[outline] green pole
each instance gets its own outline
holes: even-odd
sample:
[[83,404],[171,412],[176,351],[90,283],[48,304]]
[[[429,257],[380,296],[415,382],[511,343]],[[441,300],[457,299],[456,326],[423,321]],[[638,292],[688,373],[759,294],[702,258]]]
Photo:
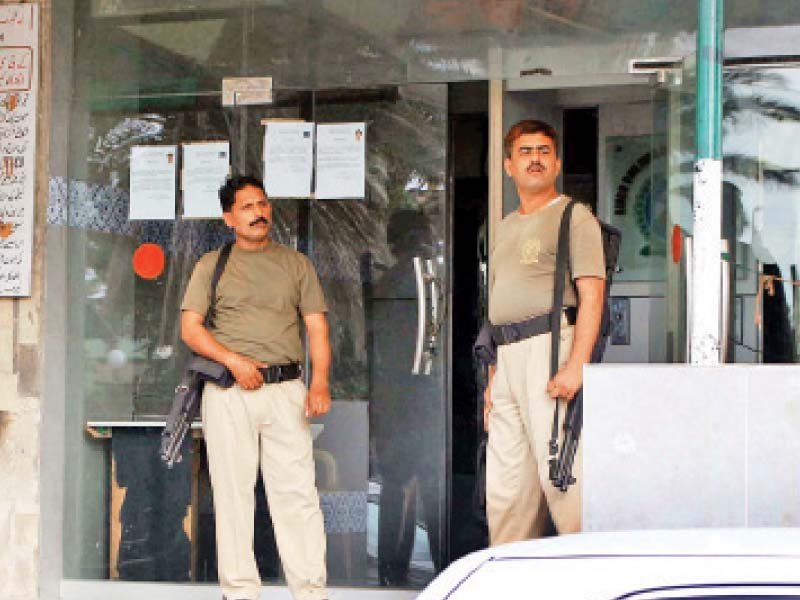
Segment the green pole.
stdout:
[[708,158],[720,160],[722,156],[721,129],[722,125],[722,77],[724,36],[723,31],[723,0],[699,0],[698,14],[697,61],[696,134],[698,160]]

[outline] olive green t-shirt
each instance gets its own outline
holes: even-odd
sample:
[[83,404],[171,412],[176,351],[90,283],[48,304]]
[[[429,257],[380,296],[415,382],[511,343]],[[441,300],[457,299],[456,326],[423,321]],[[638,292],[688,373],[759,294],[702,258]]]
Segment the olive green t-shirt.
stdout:
[[[496,325],[516,322],[551,312],[559,228],[563,211],[569,199],[563,195],[551,203],[531,214],[524,215],[516,211],[505,217],[498,227],[496,240],[490,259],[492,272],[489,293],[489,321]],[[599,223],[584,204],[577,203],[573,210],[570,227],[570,269],[567,278],[593,277],[605,279],[605,265]],[[564,293],[564,306],[577,306],[577,301],[574,286],[567,282]]]
[[[314,268],[306,256],[273,241],[266,249],[253,251],[244,250],[234,245],[217,287],[214,324],[209,329],[217,341],[232,351],[269,364],[280,364],[303,361],[303,350],[300,337],[300,316],[327,311],[325,299]],[[181,308],[205,315],[209,306],[211,280],[220,250],[214,250],[201,257],[196,265],[185,292]]]

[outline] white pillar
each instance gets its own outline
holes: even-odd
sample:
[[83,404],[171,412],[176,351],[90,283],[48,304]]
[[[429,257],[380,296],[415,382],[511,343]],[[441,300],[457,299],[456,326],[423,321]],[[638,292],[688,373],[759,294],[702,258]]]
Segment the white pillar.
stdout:
[[694,199],[693,203],[694,221],[693,260],[692,269],[693,291],[690,299],[692,320],[690,327],[691,335],[691,364],[696,365],[717,365],[720,361],[721,263],[721,221],[722,161],[708,158],[698,160],[694,177]]

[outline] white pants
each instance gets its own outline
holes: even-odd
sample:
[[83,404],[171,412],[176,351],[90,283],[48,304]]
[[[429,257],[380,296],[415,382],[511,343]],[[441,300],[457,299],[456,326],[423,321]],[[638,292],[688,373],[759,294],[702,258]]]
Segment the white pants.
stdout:
[[227,390],[206,383],[202,404],[202,419],[215,507],[218,571],[222,591],[228,600],[257,600],[260,596],[261,582],[253,551],[255,498],[254,491],[260,464],[278,549],[289,588],[296,600],[319,600],[327,598],[325,556],[326,542],[322,515],[316,486],[311,433],[305,414],[306,389],[301,379],[265,386],[253,391],[242,390],[237,384]]
[[[487,514],[491,546],[542,536],[546,527],[548,510],[559,533],[578,532],[581,527],[581,445],[577,450],[572,471],[578,481],[563,492],[553,486],[549,479],[548,445],[551,435],[555,402],[545,391],[550,377],[550,351],[551,337],[549,333],[499,347],[497,367],[492,386],[492,409],[489,416],[489,432],[487,452]],[[563,365],[571,351],[574,329],[563,321],[561,332],[559,364]],[[566,402],[560,401],[560,422],[562,426]],[[561,428],[559,445],[564,438]]]

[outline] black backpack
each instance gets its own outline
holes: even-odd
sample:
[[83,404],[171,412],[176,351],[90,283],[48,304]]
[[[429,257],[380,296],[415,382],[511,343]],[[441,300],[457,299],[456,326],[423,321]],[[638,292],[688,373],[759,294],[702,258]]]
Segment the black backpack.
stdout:
[[[567,406],[564,427],[564,440],[559,452],[558,438],[559,426],[558,400],[554,412],[553,424],[549,446],[550,458],[549,463],[550,469],[549,476],[554,486],[564,491],[576,480],[572,475],[572,467],[580,436],[582,425],[582,387]],[[569,266],[569,243],[571,215],[576,201],[570,200],[564,210],[560,224],[557,254],[553,305],[551,315],[552,330],[551,335],[551,378],[557,373],[559,366],[560,325],[560,314],[563,309],[563,295],[567,270]],[[611,332],[610,299],[609,294],[613,276],[616,270],[621,242],[621,232],[616,228],[600,220],[601,235],[605,266],[605,291],[600,330],[591,355],[591,362],[596,363],[602,360],[608,338]]]

